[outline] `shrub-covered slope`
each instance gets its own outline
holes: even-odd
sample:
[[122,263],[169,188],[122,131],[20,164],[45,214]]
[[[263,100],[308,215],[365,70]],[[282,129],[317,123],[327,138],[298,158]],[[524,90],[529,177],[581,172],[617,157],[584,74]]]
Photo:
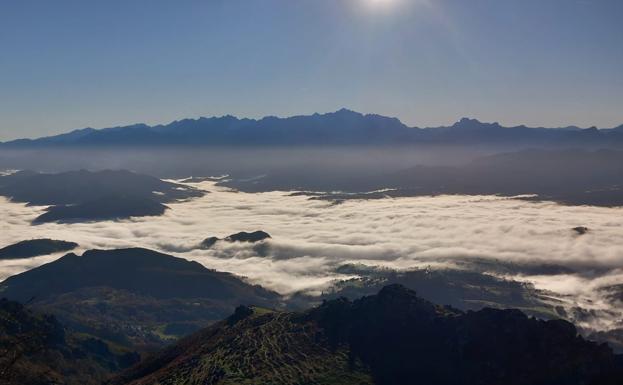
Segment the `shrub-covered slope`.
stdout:
[[589,342],[578,336],[573,325],[564,321],[542,321],[527,317],[519,311],[487,309],[466,313],[452,308],[437,306],[416,296],[415,292],[398,285],[384,287],[378,294],[353,301],[339,299],[325,302],[322,306],[303,313],[268,312],[260,309],[239,308],[229,319],[206,329],[132,368],[114,380],[113,384],[367,384],[373,383],[384,385],[417,384],[618,384],[623,378],[621,357],[614,355],[607,346]]

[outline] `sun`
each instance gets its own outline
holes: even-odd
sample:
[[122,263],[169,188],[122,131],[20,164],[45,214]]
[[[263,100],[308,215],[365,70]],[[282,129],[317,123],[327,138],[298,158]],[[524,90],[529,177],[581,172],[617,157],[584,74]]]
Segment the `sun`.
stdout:
[[397,0],[365,0],[369,5],[374,6],[388,6],[393,4]]
[[396,7],[402,0],[362,0],[362,1],[366,8],[375,9],[392,9]]

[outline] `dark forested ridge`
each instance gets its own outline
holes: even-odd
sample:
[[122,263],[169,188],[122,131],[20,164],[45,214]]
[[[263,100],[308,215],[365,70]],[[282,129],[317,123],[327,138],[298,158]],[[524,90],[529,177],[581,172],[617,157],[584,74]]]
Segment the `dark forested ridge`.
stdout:
[[237,276],[208,269],[198,263],[145,249],[136,248],[116,250],[90,250],[81,255],[68,254],[55,261],[11,277],[0,283],[0,296],[23,302],[31,300],[31,306],[39,311],[55,315],[65,324],[75,329],[124,346],[150,350],[162,346],[172,340],[225,317],[241,304],[254,304],[271,307],[279,307],[282,299],[277,293],[247,283]]
[[127,349],[113,348],[101,340],[68,330],[52,316],[33,312],[24,305],[4,299],[0,299],[0,385],[45,385],[56,384],[79,385],[93,385],[100,384],[112,373],[136,363],[140,358],[136,352]]
[[398,285],[384,287],[378,294],[353,301],[342,299],[328,301],[319,307],[302,313],[281,313],[258,308],[240,308],[227,320],[201,331],[141,363],[113,380],[112,384],[258,384],[368,384],[395,385],[421,383],[434,384],[618,384],[623,377],[623,361],[606,346],[589,342],[578,336],[573,325],[564,321],[542,321],[531,318],[516,310],[485,309],[466,313],[449,307],[438,306],[420,298],[412,291]]

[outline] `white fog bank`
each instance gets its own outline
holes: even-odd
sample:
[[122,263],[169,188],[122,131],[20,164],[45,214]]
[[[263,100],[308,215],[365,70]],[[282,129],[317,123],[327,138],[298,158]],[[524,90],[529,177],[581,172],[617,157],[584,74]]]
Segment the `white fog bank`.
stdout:
[[[77,252],[94,248],[147,247],[199,262],[208,267],[245,276],[251,281],[286,294],[301,290],[317,291],[327,287],[332,280],[345,277],[332,272],[340,264],[354,262],[398,268],[410,268],[449,263],[452,259],[479,258],[530,264],[554,264],[572,268],[578,273],[555,277],[523,276],[539,288],[590,298],[601,285],[622,284],[623,258],[623,209],[580,206],[564,206],[548,202],[537,203],[491,196],[448,196],[346,201],[340,205],[283,192],[252,194],[237,192],[215,186],[212,181],[192,185],[213,192],[198,199],[168,205],[170,209],[162,216],[79,224],[45,224],[33,226],[29,223],[42,212],[43,207],[31,207],[1,199],[0,247],[30,238],[51,238],[77,242],[81,245]],[[194,247],[208,236],[223,237],[236,232],[262,230],[272,235],[261,255],[251,245],[219,243],[211,250],[199,250]],[[58,258],[61,254],[29,259],[0,261],[0,280],[12,275]],[[578,226],[588,226],[589,232],[581,236],[571,229]]]

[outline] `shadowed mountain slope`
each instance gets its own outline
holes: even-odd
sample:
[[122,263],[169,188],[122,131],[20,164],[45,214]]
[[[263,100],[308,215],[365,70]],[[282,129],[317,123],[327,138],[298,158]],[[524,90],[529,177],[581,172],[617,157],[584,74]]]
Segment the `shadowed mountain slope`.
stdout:
[[[485,307],[521,309],[525,313],[545,319],[559,318],[563,315],[556,313],[557,301],[552,300],[548,293],[537,290],[531,285],[527,283],[501,279],[486,273],[455,269],[440,270],[418,269],[402,271],[353,265],[342,265],[335,271],[346,274],[351,274],[358,277],[336,282],[331,289],[325,290],[320,298],[324,300],[331,300],[343,297],[352,300],[379,292],[384,287],[391,284],[399,284],[415,291],[421,296],[439,304],[448,305],[463,310],[479,310]],[[299,295],[293,296],[292,301],[302,300],[306,297],[298,299]],[[472,266],[476,270],[479,266]]]
[[0,283],[0,296],[23,302],[33,299],[32,306],[39,311],[56,315],[62,323],[75,329],[124,346],[130,346],[142,349],[152,349],[223,318],[229,314],[240,304],[257,304],[262,306],[279,307],[282,299],[278,294],[250,284],[231,274],[207,269],[198,263],[144,249],[90,250],[80,256],[72,253],[50,263],[11,277]]
[[94,172],[80,170],[53,174],[47,174],[24,171],[6,176],[0,178],[0,194],[5,196],[16,202],[24,202],[35,205],[69,205],[91,201],[100,198],[114,196],[128,196],[144,198],[163,203],[167,203],[182,199],[186,199],[203,195],[201,191],[174,183],[164,181],[151,176],[138,174],[124,170],[107,170]]
[[359,177],[327,178],[323,175],[301,174],[299,170],[287,169],[272,173],[256,180],[234,179],[221,182],[222,185],[249,192],[284,190],[313,191],[341,191],[337,193],[308,193],[312,198],[338,201],[348,199],[375,199],[388,197],[438,195],[447,194],[488,195],[496,194],[508,196],[536,194],[538,200],[551,200],[566,204],[578,205],[623,206],[623,151],[611,149],[593,150],[574,149],[556,150],[538,150],[534,149],[481,157],[462,165],[452,166],[418,166],[402,170]]
[[121,170],[113,171],[109,170],[94,172],[81,170],[54,174],[43,174],[26,171],[0,177],[0,193],[15,202],[26,202],[33,205],[51,205],[44,214],[35,219],[35,223],[59,221],[82,221],[126,218],[132,216],[150,216],[163,214],[166,209],[165,203],[202,196],[204,192],[179,184],[163,181],[157,178]]
[[33,239],[31,240],[26,240],[4,247],[0,251],[0,259],[8,259],[27,258],[50,254],[58,252],[67,251],[71,250],[77,247],[77,243],[58,240],[46,239]]
[[150,199],[145,199],[137,197],[121,196],[110,196],[72,205],[65,205],[53,206],[46,209],[46,212],[34,219],[33,224],[39,224],[49,222],[82,222],[123,219],[129,217],[158,216],[163,214],[169,208],[165,205]]
[[615,384],[623,378],[621,357],[613,355],[607,346],[588,342],[578,336],[573,325],[564,321],[541,321],[529,318],[519,311],[486,309],[466,313],[450,308],[437,306],[416,296],[415,292],[398,285],[384,287],[378,294],[351,302],[344,299],[329,301],[317,308],[303,313],[268,312],[260,309],[239,308],[229,319],[206,329],[132,368],[114,380],[113,384],[286,384],[366,384],[395,385],[421,383],[428,384]]
[[38,385],[60,384],[75,385],[92,385],[99,384],[113,372],[138,362],[139,355],[131,351],[113,351],[102,341],[83,334],[78,334],[66,329],[52,316],[39,314],[28,309],[21,304],[0,298],[0,385],[14,385],[21,384]]
[[44,298],[89,287],[106,287],[131,291],[156,298],[193,298],[208,297],[221,300],[236,300],[251,303],[264,303],[276,297],[275,293],[245,283],[234,275],[207,269],[198,263],[145,249],[136,248],[113,250],[88,250],[81,256],[74,254],[68,254],[57,260],[9,278],[0,284],[0,293],[8,298],[23,301],[32,297]]

